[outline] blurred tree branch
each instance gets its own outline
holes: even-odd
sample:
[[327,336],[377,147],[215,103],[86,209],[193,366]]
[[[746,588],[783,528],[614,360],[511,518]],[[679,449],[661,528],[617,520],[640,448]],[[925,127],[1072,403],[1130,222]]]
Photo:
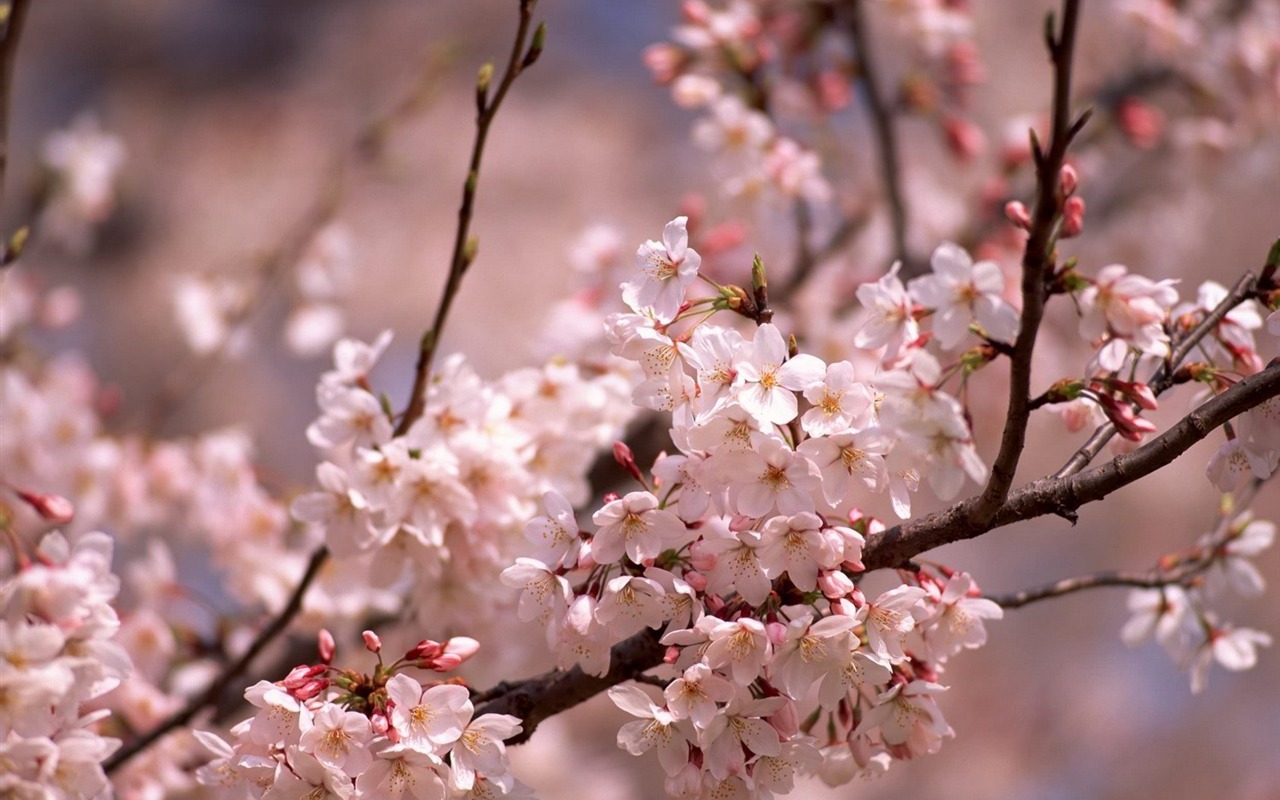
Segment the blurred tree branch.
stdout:
[[[0,44],[0,212],[3,208],[4,187],[10,150],[9,133],[10,112],[18,48],[30,5],[30,0],[13,0],[0,9],[0,22],[4,23],[3,40]],[[11,264],[20,254],[25,236],[24,229],[20,229],[12,238],[6,236],[4,242],[0,244],[0,268]]]

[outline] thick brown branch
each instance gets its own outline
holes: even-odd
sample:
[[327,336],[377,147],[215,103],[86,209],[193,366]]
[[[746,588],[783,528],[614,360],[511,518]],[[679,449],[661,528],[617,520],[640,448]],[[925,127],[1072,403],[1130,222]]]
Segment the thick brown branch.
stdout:
[[991,520],[983,524],[975,523],[968,513],[972,499],[920,520],[904,523],[871,538],[864,554],[864,564],[870,569],[896,566],[923,552],[949,543],[972,538],[999,527],[1049,514],[1071,517],[1079,507],[1097,500],[1165,466],[1215,429],[1236,416],[1280,394],[1280,362],[1278,358],[1261,372],[1247,378],[1205,403],[1164,433],[1135,450],[1104,464],[1072,476],[1041,479],[1013,492]]
[[543,30],[539,28],[531,47],[527,45],[536,0],[521,0],[518,28],[505,72],[492,98],[488,98],[489,80],[484,70],[492,71],[489,64],[483,69],[477,87],[477,109],[476,130],[459,210],[453,250],[446,282],[431,325],[420,341],[414,380],[409,400],[396,428],[396,435],[404,434],[425,412],[426,390],[433,358],[453,303],[461,287],[462,279],[475,257],[475,246],[468,234],[473,216],[483,153],[492,122],[515,79],[536,60],[541,51]]
[[284,632],[301,610],[303,597],[329,558],[329,550],[322,546],[312,554],[304,574],[284,608],[261,630],[247,649],[236,661],[226,666],[204,692],[191,699],[184,707],[149,732],[124,746],[103,764],[104,770],[109,774],[152,745],[168,733],[187,724],[203,709],[216,705],[223,695],[268,645]]
[[558,670],[524,681],[500,684],[489,691],[477,696],[477,713],[505,713],[519,717],[523,724],[522,732],[509,743],[520,743],[528,739],[541,721],[577,705],[606,690],[662,663],[665,647],[660,645],[657,631],[646,630],[612,647],[610,671],[602,677],[585,674],[577,667],[567,671]]
[[1022,262],[1022,303],[1021,322],[1012,357],[1008,411],[999,451],[993,463],[990,477],[984,490],[968,512],[972,522],[979,526],[990,520],[1003,503],[1012,485],[1025,441],[1030,408],[1030,383],[1034,350],[1047,296],[1047,278],[1051,276],[1056,223],[1060,215],[1059,176],[1074,129],[1070,116],[1071,77],[1080,0],[1066,0],[1061,34],[1049,44],[1055,72],[1052,129],[1048,153],[1036,163],[1038,189],[1031,227]]

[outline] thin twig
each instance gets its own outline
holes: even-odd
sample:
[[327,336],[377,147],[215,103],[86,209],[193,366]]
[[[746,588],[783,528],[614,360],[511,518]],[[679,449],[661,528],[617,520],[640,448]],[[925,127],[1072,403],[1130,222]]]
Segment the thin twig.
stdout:
[[403,435],[425,412],[426,392],[432,361],[450,311],[461,286],[462,279],[475,258],[476,246],[469,233],[474,211],[480,169],[488,133],[498,110],[517,77],[536,60],[541,51],[545,28],[540,26],[531,44],[526,47],[536,0],[521,0],[519,25],[505,72],[491,100],[488,95],[492,65],[484,65],[477,87],[477,109],[476,130],[458,214],[458,222],[448,276],[431,326],[421,338],[413,385],[408,403],[397,425],[396,434]]
[[1157,572],[1138,572],[1106,571],[1092,574],[1064,579],[1042,586],[1005,595],[990,595],[986,597],[1006,609],[1018,608],[1037,601],[1059,597],[1083,590],[1104,587],[1159,588],[1180,583],[1185,579],[1181,576],[1170,576]]
[[902,274],[905,278],[917,273],[920,268],[909,255],[907,243],[908,213],[901,184],[900,158],[892,111],[882,92],[878,79],[877,68],[871,51],[863,0],[852,0],[848,5],[848,31],[854,46],[854,62],[863,86],[879,156],[878,163],[889,212],[894,255],[895,260],[902,262]]
[[286,605],[259,633],[246,651],[234,662],[223,669],[205,691],[193,698],[181,709],[144,735],[124,746],[102,765],[106,773],[110,774],[170,732],[188,723],[204,708],[215,705],[236,679],[240,677],[263,649],[285,631],[296,615],[301,611],[303,598],[329,557],[329,550],[323,546],[313,553],[302,577]]
[[1025,442],[1030,410],[1030,383],[1034,350],[1047,296],[1046,282],[1053,270],[1054,230],[1060,214],[1059,176],[1073,133],[1080,129],[1070,118],[1071,76],[1081,0],[1065,0],[1061,33],[1048,43],[1055,71],[1052,129],[1048,152],[1036,162],[1038,191],[1031,227],[1022,262],[1022,303],[1021,322],[1012,357],[1008,411],[999,451],[993,463],[988,483],[970,511],[973,521],[980,524],[990,519],[1002,505],[1010,490]]
[[1232,536],[1231,523],[1252,501],[1264,481],[1255,478],[1233,497],[1230,506],[1223,508],[1218,522],[1207,543],[1197,548],[1192,555],[1178,559],[1176,563],[1168,567],[1159,566],[1146,572],[1111,570],[1059,580],[1045,585],[1004,595],[986,595],[1003,608],[1018,608],[1041,600],[1050,599],[1089,589],[1105,587],[1158,588],[1174,585],[1185,586],[1214,564],[1218,548]]
[[[1215,328],[1228,313],[1249,298],[1257,285],[1257,280],[1251,272],[1247,272],[1236,283],[1226,297],[1194,328],[1178,340],[1165,364],[1158,370],[1148,384],[1154,394],[1158,396],[1175,384],[1175,377],[1182,362],[1199,342]],[[1107,422],[1098,427],[1090,437],[1052,477],[1063,478],[1077,473],[1089,464],[1117,432],[1113,423]]]

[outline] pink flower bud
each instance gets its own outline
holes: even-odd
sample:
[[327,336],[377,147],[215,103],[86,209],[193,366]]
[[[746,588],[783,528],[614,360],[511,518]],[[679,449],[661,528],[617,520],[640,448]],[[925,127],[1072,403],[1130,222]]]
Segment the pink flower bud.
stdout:
[[953,155],[960,161],[966,163],[971,161],[980,155],[984,151],[986,143],[985,136],[979,128],[968,120],[958,117],[948,117],[944,122],[944,128],[947,144]]
[[480,643],[476,640],[469,637],[460,636],[456,637],[452,637],[445,643],[444,650],[446,654],[455,655],[464,661],[472,657],[480,648]]
[[681,652],[681,648],[676,646],[668,646],[664,654],[663,661],[667,664],[674,664],[678,659]]
[[1026,205],[1019,201],[1009,201],[1004,207],[1004,213],[1008,221],[1015,226],[1024,230],[1029,230],[1031,226],[1031,219],[1029,211]]
[[1085,203],[1082,197],[1072,196],[1065,201],[1063,212],[1063,219],[1061,234],[1063,238],[1071,238],[1079,235],[1083,228],[1083,220],[1085,212]]
[[287,689],[293,690],[298,688],[309,682],[318,675],[323,673],[328,668],[324,665],[299,665],[291,670],[284,680],[280,681],[280,685]]
[[818,587],[828,599],[838,599],[847,595],[855,588],[851,579],[841,571],[830,571],[818,575]]
[[773,621],[765,624],[765,631],[768,639],[775,647],[780,646],[786,641],[787,633],[787,626],[780,622]]
[[603,502],[606,504],[620,499],[620,495],[615,492],[607,492],[603,498]]
[[828,69],[820,72],[815,80],[814,91],[820,108],[829,113],[838,111],[848,106],[852,97],[851,87],[848,78],[839,72]]
[[1116,380],[1111,383],[1128,398],[1146,410],[1157,410],[1159,406],[1156,397],[1151,389],[1147,384],[1140,382],[1129,382]]
[[644,49],[642,56],[643,62],[658,83],[664,85],[670,83],[679,73],[685,60],[684,56],[678,48],[668,44],[655,44]]
[[1126,97],[1116,106],[1115,113],[1117,124],[1133,146],[1140,149],[1151,149],[1158,143],[1163,133],[1165,122],[1164,113],[1135,97]]
[[630,476],[643,485],[646,482],[635,461],[633,453],[630,447],[624,442],[620,441],[616,441],[613,446],[613,455],[615,460]]
[[314,679],[304,684],[298,688],[290,691],[290,694],[297,699],[304,701],[312,699],[324,692],[328,687],[330,683],[327,679]]
[[69,522],[74,518],[75,510],[74,505],[67,499],[57,494],[43,494],[21,490],[15,490],[19,498],[32,507],[41,518],[57,524],[64,524]]
[[375,734],[387,736],[390,731],[391,727],[385,713],[379,710],[374,713],[370,718],[371,726]]
[[408,651],[404,657],[407,660],[418,660],[426,658],[433,658],[443,652],[443,646],[434,640],[424,639]]
[[705,592],[707,585],[707,578],[701,572],[694,570],[688,570],[683,576],[685,581],[697,592]]
[[321,629],[318,634],[318,650],[322,663],[327,664],[331,664],[336,652],[336,645],[333,635],[326,629]]
[[1135,415],[1130,405],[1126,402],[1121,402],[1110,396],[1103,394],[1098,397],[1101,406],[1109,419],[1115,426],[1119,435],[1130,441],[1140,441],[1143,435],[1157,431],[1157,427],[1149,421]]
[[458,666],[462,663],[463,659],[456,655],[448,654],[443,654],[427,661],[420,662],[418,666],[425,669],[429,669],[440,672],[450,671]]
[[382,647],[381,641],[377,634],[370,630],[366,630],[361,634],[366,648],[373,653],[379,653]]
[[1071,164],[1064,164],[1060,171],[1060,185],[1065,196],[1070,196],[1074,194],[1078,188],[1079,178],[1077,171]]

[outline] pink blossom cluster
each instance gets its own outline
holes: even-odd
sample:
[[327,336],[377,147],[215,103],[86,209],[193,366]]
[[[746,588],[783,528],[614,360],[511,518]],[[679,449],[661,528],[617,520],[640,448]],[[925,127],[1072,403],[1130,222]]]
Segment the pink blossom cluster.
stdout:
[[379,660],[372,674],[332,667],[333,640],[322,633],[322,662],[297,667],[281,682],[260,681],[246,690],[245,697],[256,713],[230,729],[233,744],[210,732],[196,732],[197,739],[216,757],[197,772],[199,783],[217,789],[218,796],[278,800],[297,798],[324,798],[334,800],[478,800],[497,797],[526,798],[533,796],[511,775],[503,741],[521,732],[520,720],[508,715],[484,714],[476,718],[468,687],[452,680],[422,680],[423,671],[447,672],[460,664],[479,649],[475,640],[457,636],[443,643],[425,639],[391,664],[383,664],[380,637],[366,630],[363,640]]
[[[904,285],[893,273],[861,292],[868,309],[859,344],[883,355],[879,367],[861,374],[848,362],[825,363],[815,356],[793,352],[774,324],[758,324],[751,339],[710,317],[729,308],[732,290],[690,301],[701,256],[689,246],[684,217],[667,224],[662,240],[643,243],[621,295],[632,310],[609,318],[615,354],[639,364],[644,374],[633,395],[638,404],[672,413],[675,454],[661,457],[647,478],[622,446],[615,452],[643,489],[610,498],[592,516],[595,532],[580,531],[571,501],[553,492],[543,497],[544,512],[525,527],[534,552],[503,571],[502,582],[520,590],[519,617],[542,624],[561,665],[603,675],[610,666],[610,647],[646,628],[660,629],[677,674],[658,705],[637,688],[615,688],[614,701],[643,720],[623,729],[619,744],[635,754],[658,747],[672,796],[766,796],[790,790],[796,772],[819,772],[834,783],[887,765],[888,759],[934,751],[949,730],[934,700],[940,667],[954,652],[985,642],[982,619],[1001,617],[1001,608],[977,596],[968,575],[922,569],[902,573],[907,582],[868,601],[861,588],[863,534],[883,527],[857,510],[872,492],[889,492],[900,515],[910,515],[910,492],[925,477],[940,495],[955,496],[966,476],[984,478],[959,402],[941,390],[941,367],[925,346],[917,318],[934,317],[936,336],[952,347],[973,334],[1012,339],[1018,314],[998,297],[1003,281],[994,265],[975,264],[961,248],[947,244],[934,254],[935,273]],[[825,728],[801,710],[808,704],[831,721]]]
[[1189,673],[1192,691],[1198,693],[1205,688],[1209,668],[1214,662],[1231,671],[1249,670],[1257,663],[1257,648],[1272,644],[1272,637],[1265,632],[1222,622],[1206,605],[1229,590],[1246,597],[1260,596],[1265,588],[1265,580],[1251,560],[1274,544],[1277,525],[1245,513],[1230,521],[1225,536],[1206,534],[1197,545],[1199,551],[1192,554],[1207,566],[1200,581],[1135,590],[1129,595],[1128,606],[1132,616],[1121,632],[1122,639],[1132,647],[1154,637],[1173,661]]
[[93,706],[131,672],[130,656],[116,639],[121,624],[113,605],[120,581],[111,571],[113,543],[108,535],[96,532],[67,536],[56,530],[43,537],[32,558],[10,566],[0,587],[0,796],[72,800],[100,797],[110,789],[101,763],[121,745],[119,739],[99,734],[100,724],[111,712]]
[[551,490],[582,503],[589,492],[585,476],[595,452],[615,440],[634,411],[627,401],[625,376],[607,366],[592,368],[561,361],[513,371],[490,383],[481,379],[459,355],[445,359],[426,391],[426,413],[401,433],[367,377],[391,340],[387,332],[371,344],[342,339],[335,347],[335,368],[322,376],[316,391],[322,414],[307,428],[307,438],[325,458],[316,469],[318,488],[293,500],[291,513],[322,539],[346,570],[359,570],[373,584],[410,596],[412,607],[438,621],[455,612],[471,622],[495,600],[485,585],[509,558],[538,497]]

